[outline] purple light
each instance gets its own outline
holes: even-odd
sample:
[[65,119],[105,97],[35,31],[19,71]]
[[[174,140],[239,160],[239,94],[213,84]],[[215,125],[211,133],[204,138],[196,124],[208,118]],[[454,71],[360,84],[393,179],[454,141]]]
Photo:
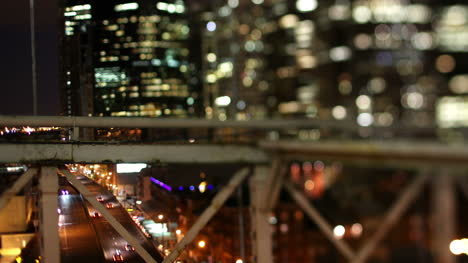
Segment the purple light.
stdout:
[[213,185],[208,185],[207,188],[208,190],[212,190],[213,189]]
[[172,191],[172,188],[166,184],[152,177],[150,177],[150,180],[154,183],[160,186],[169,191]]
[[178,189],[180,190],[178,191],[181,191],[185,188],[182,186],[181,185]]
[[192,191],[196,190],[194,189],[196,188],[192,185],[188,188]]

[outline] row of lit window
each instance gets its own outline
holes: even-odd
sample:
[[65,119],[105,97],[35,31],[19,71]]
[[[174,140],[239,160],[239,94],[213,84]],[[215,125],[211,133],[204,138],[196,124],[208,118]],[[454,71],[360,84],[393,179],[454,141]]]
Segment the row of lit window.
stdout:
[[[181,53],[184,56],[188,55],[189,51],[185,48],[182,48],[183,46],[182,44],[177,42],[161,41],[157,41],[143,40],[145,41],[135,42],[128,42],[121,44],[118,43],[114,44],[114,48],[120,49],[121,47],[126,48],[140,48],[138,47],[145,48],[172,48],[177,49],[181,48]],[[103,39],[102,43],[109,43],[109,39]]]
[[[155,97],[180,97],[184,98],[189,96],[189,92],[185,89],[186,90],[182,89],[181,90],[177,90],[155,91],[147,91],[139,93],[140,92],[121,93],[120,96],[125,99],[128,95],[129,98],[135,98],[144,97],[148,98]],[[107,100],[108,98],[113,99],[117,96],[113,93],[111,94],[105,94],[100,97],[104,100]],[[109,101],[105,101],[106,103],[110,103]]]
[[[161,21],[161,17],[157,15],[153,15],[151,16],[141,16],[137,18],[136,16],[133,16],[129,18],[127,17],[118,18],[116,21],[118,24],[126,24],[130,22],[134,23],[138,21],[139,22],[147,22],[156,23]],[[103,24],[107,24],[110,22],[107,20],[105,20],[105,23],[103,20]]]
[[[151,78],[145,77],[148,76],[147,73],[142,73],[139,75],[143,78],[141,81],[142,84],[162,84],[163,80],[160,78],[149,77]],[[167,78],[169,79],[164,79],[164,82],[168,84],[174,85],[178,85],[185,83],[182,80],[173,78]],[[153,75],[157,75],[156,73]]]
[[138,116],[142,116],[155,117],[163,115],[181,116],[185,116],[187,113],[185,109],[169,109],[167,108],[163,110],[159,109],[153,110],[132,111],[125,111],[113,112],[112,111],[111,116],[129,116],[127,117],[134,116],[132,117]]

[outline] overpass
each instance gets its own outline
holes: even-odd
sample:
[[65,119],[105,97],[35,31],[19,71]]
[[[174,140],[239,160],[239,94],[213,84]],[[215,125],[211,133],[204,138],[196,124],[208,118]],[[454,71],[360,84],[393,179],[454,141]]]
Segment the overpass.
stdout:
[[[72,139],[65,142],[18,143],[0,143],[0,163],[20,163],[30,165],[30,169],[22,175],[8,191],[4,192],[0,200],[0,209],[35,175],[40,176],[42,197],[42,219],[39,229],[44,233],[41,253],[45,262],[59,262],[59,247],[57,226],[57,184],[57,174],[63,174],[69,181],[137,251],[146,262],[157,262],[99,202],[86,190],[71,172],[63,168],[63,164],[78,163],[109,163],[132,162],[184,164],[189,163],[209,164],[214,163],[238,163],[244,166],[229,181],[226,185],[213,199],[211,203],[163,263],[174,262],[180,254],[191,242],[240,184],[249,177],[251,197],[251,223],[253,235],[253,263],[272,263],[272,233],[268,223],[269,214],[277,203],[280,191],[283,187],[348,261],[354,263],[365,262],[373,251],[421,192],[425,185],[430,185],[433,198],[432,205],[435,223],[439,226],[434,234],[435,262],[456,262],[447,246],[454,237],[456,206],[454,189],[458,184],[468,198],[468,192],[464,174],[468,161],[468,149],[460,144],[452,145],[434,141],[417,142],[405,140],[319,140],[309,141],[260,139],[249,145],[181,142],[174,144],[145,143],[91,142],[80,139],[79,128],[109,128],[113,127],[134,128],[204,128],[217,129],[228,128],[250,130],[293,129],[355,129],[359,127],[338,122],[325,122],[305,120],[283,121],[231,121],[227,122],[200,120],[183,120],[136,118],[76,117],[26,117],[0,116],[0,126],[53,126],[68,127],[74,131]],[[354,249],[342,239],[336,237],[330,224],[287,177],[289,163],[293,160],[318,159],[323,160],[337,160],[365,167],[389,167],[410,169],[418,174],[400,193],[399,197],[388,210],[379,228],[360,249]]]

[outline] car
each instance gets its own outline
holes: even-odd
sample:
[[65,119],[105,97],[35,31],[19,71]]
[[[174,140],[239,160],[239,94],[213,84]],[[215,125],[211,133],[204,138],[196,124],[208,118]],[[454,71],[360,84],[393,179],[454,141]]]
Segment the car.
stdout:
[[104,202],[104,200],[102,196],[98,196],[96,199],[98,200],[96,201],[103,202]]
[[106,207],[109,208],[113,208],[114,206],[114,204],[112,203],[106,203]]
[[135,251],[135,248],[131,245],[127,243],[125,246],[125,250],[128,251]]
[[101,216],[101,214],[99,212],[95,211],[92,215],[93,218],[100,218]]
[[116,250],[116,251],[113,255],[113,261],[116,262],[123,262],[124,260],[122,255],[120,251],[121,250]]

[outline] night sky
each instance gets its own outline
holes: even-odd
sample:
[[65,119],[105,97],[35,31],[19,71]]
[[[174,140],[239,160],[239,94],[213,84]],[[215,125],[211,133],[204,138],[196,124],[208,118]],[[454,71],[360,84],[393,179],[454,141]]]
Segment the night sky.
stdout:
[[[0,71],[1,90],[0,95],[0,115],[33,115],[32,96],[31,50],[30,37],[29,10],[29,0],[16,0],[14,1],[3,1],[0,10],[0,32],[1,36],[0,47],[1,56]],[[35,0],[36,10],[36,42],[38,85],[38,115],[59,115],[61,107],[59,84],[59,58],[58,54],[59,42],[58,8],[57,4],[58,0]]]

